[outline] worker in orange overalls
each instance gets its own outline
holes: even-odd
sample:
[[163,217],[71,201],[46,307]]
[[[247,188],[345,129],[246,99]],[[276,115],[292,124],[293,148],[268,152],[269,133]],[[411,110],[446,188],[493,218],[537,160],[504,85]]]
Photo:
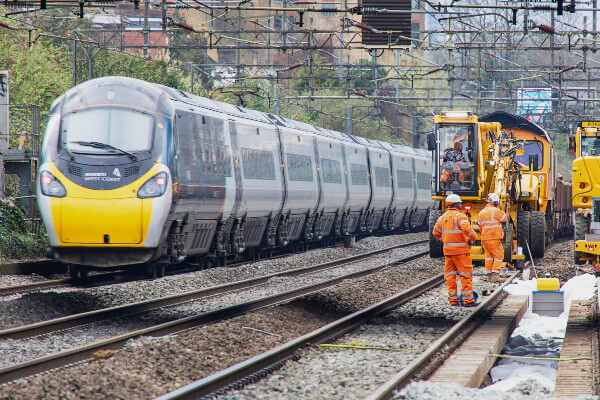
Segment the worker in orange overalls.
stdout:
[[477,223],[480,229],[481,235],[481,240],[485,255],[485,266],[487,277],[489,282],[503,282],[504,280],[499,274],[501,269],[506,265],[504,261],[504,249],[502,243],[504,233],[502,224],[507,222],[507,215],[498,207],[499,201],[499,196],[495,193],[490,193],[487,199],[487,203],[485,207],[479,214]]
[[437,238],[442,240],[445,259],[444,273],[448,294],[448,299],[451,305],[458,306],[459,300],[456,275],[460,276],[461,286],[461,291],[464,307],[472,307],[478,304],[474,303],[472,277],[473,268],[471,256],[471,244],[477,237],[467,216],[461,212],[462,205],[462,201],[458,195],[451,194],[446,197],[447,210],[437,221],[433,230],[433,235]]

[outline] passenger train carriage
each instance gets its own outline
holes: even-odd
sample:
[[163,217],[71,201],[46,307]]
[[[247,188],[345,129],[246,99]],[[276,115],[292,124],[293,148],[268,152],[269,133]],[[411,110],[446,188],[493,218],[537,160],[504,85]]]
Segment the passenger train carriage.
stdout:
[[37,198],[54,257],[81,270],[144,264],[152,271],[164,272],[164,265],[193,257],[203,260],[225,260],[241,254],[330,239],[343,239],[349,246],[356,236],[388,233],[400,229],[417,230],[426,228],[428,212],[431,208],[431,157],[427,151],[348,135],[277,116],[207,99],[163,86],[125,77],[106,77],[92,80],[72,88],[53,103],[43,144]]

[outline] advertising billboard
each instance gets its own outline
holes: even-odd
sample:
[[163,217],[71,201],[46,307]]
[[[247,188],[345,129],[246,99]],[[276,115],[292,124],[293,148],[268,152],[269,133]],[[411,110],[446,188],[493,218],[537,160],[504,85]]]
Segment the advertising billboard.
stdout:
[[525,116],[532,121],[540,120],[544,114],[548,114],[552,112],[552,88],[517,88],[517,114]]

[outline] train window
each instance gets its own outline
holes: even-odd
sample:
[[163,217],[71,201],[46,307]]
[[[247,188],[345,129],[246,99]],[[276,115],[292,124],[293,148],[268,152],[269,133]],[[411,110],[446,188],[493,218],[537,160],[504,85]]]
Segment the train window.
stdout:
[[342,183],[342,177],[340,165],[339,161],[328,159],[321,159],[321,169],[323,178],[323,182],[328,183],[338,184]]
[[543,166],[544,157],[543,146],[542,142],[537,140],[531,140],[525,141],[524,148],[524,155],[516,155],[514,159],[517,162],[524,165],[528,165],[529,161],[529,155],[538,155],[538,169],[536,170],[541,170]]
[[288,174],[290,181],[303,181],[312,182],[313,180],[312,161],[310,157],[302,155],[287,153],[287,164]]
[[246,148],[241,148],[241,154],[244,179],[251,179],[275,180],[274,160],[273,153],[269,151],[258,150]]
[[418,189],[425,189],[423,190],[431,189],[431,178],[430,174],[421,172],[417,172],[417,185]]
[[177,116],[177,151],[179,158],[179,174],[184,181],[197,183],[211,181],[210,177],[231,177],[231,163],[230,148],[226,143],[224,133],[224,121],[219,119],[207,117],[186,112],[180,112]]
[[389,170],[388,168],[379,167],[375,167],[375,171],[376,185],[378,187],[391,187],[391,180]]
[[413,186],[413,182],[412,175],[411,171],[397,169],[397,187],[400,188],[412,188]]
[[359,164],[351,163],[351,175],[352,185],[368,185],[368,175],[367,166],[363,164]]

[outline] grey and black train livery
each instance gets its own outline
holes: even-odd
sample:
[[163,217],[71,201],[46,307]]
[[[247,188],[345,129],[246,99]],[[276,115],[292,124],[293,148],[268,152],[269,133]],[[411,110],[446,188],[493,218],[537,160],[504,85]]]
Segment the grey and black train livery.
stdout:
[[106,77],[88,81],[69,90],[53,103],[43,144],[37,199],[54,258],[84,269],[177,263],[191,257],[199,260],[224,261],[242,254],[254,254],[279,248],[323,241],[342,240],[348,245],[357,237],[425,228],[428,213],[433,204],[430,196],[431,157],[427,151],[348,135],[277,116],[208,99],[163,86],[125,77]]

